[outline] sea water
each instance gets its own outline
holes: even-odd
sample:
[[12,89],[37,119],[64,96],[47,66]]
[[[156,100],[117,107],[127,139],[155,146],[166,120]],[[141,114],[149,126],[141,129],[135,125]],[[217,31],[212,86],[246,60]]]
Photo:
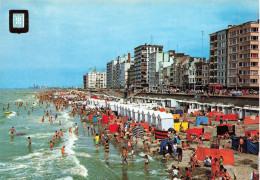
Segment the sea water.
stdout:
[[[60,111],[56,112],[55,107],[52,105],[46,109],[46,103],[40,107],[37,104],[39,100],[34,97],[41,90],[17,89],[0,89],[0,179],[92,179],[160,179],[170,179],[169,173],[166,170],[168,164],[158,158],[149,156],[149,171],[147,172],[144,165],[145,160],[144,157],[145,153],[140,149],[135,149],[134,160],[128,159],[131,166],[127,167],[126,163],[122,169],[121,164],[121,147],[126,145],[110,141],[110,151],[108,160],[105,155],[104,146],[100,146],[97,150],[92,139],[95,138],[89,134],[83,132],[83,128],[78,115],[74,117],[69,115],[69,110]],[[55,130],[59,132],[61,128],[65,135],[60,139],[56,139],[53,150],[49,150],[49,143],[55,134]],[[43,124],[41,120],[44,115],[44,110],[52,110],[53,124],[49,123],[47,116]],[[68,133],[68,128],[73,127],[76,122],[79,126],[79,131],[77,136],[73,134]],[[7,132],[13,125],[17,133],[26,133],[26,135],[13,137]],[[66,156],[61,156],[61,147],[65,145]],[[10,114],[4,114],[8,110],[2,110],[4,106],[7,109],[8,102],[10,105]],[[28,138],[30,135],[32,142],[31,148],[28,147]],[[19,108],[14,102],[24,102],[23,106]],[[58,120],[54,119],[55,114],[58,114]],[[29,104],[24,111],[25,103]],[[26,114],[30,109],[30,115]],[[30,108],[34,108],[33,112]],[[16,115],[19,111],[19,116]],[[61,125],[58,124],[61,120]]]

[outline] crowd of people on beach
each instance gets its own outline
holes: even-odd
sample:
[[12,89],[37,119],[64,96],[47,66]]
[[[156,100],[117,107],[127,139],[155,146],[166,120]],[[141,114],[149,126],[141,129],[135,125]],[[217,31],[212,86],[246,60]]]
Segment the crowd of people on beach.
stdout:
[[[204,162],[201,164],[197,158],[196,149],[190,145],[195,143],[202,144],[205,139],[201,133],[198,137],[196,134],[192,134],[190,140],[185,142],[181,134],[187,132],[181,128],[179,133],[174,130],[168,131],[167,145],[162,150],[162,140],[155,139],[155,134],[156,126],[150,126],[149,129],[150,133],[145,132],[144,134],[140,134],[138,130],[135,135],[133,131],[134,128],[142,128],[142,125],[136,125],[132,126],[130,125],[137,122],[134,120],[123,121],[121,116],[112,111],[110,108],[103,107],[99,108],[86,108],[86,105],[75,103],[79,101],[86,100],[86,94],[79,94],[73,99],[66,99],[61,97],[61,96],[54,98],[54,92],[41,92],[36,96],[39,100],[38,107],[43,107],[45,102],[46,105],[41,122],[45,124],[45,118],[49,118],[49,123],[53,123],[53,119],[55,120],[59,119],[57,114],[53,115],[53,111],[49,109],[51,102],[55,107],[56,111],[62,111],[70,107],[72,109],[70,115],[75,117],[77,114],[80,118],[80,120],[83,127],[83,134],[87,130],[90,135],[94,137],[93,142],[98,150],[100,145],[103,145],[106,158],[109,158],[109,146],[111,140],[121,144],[122,148],[122,168],[125,162],[129,166],[129,159],[134,160],[135,149],[141,149],[146,153],[144,156],[144,167],[148,172],[149,168],[149,156],[157,156],[162,152],[165,161],[168,162],[171,157],[176,164],[181,164],[184,151],[191,151],[189,163],[185,166],[185,174],[180,174],[180,167],[173,165],[170,171],[171,178],[175,180],[184,179],[189,180],[196,167],[211,167],[211,179],[215,179],[220,176],[223,180],[228,180],[232,179],[227,170],[223,165],[224,159],[221,155],[219,158],[213,158],[210,156],[206,156]],[[97,131],[95,128],[93,122],[90,122],[90,115],[94,115],[98,116],[103,114],[108,116],[110,121],[111,114],[119,125],[115,134],[109,133],[109,126],[98,117],[97,120]],[[62,139],[64,133],[62,129],[55,131],[50,143],[49,149],[53,150],[56,140]],[[218,136],[213,143],[219,144],[222,139],[227,140],[231,138],[229,134],[227,133],[222,136]],[[74,127],[68,128],[68,133],[71,134],[78,135],[79,131],[77,122]],[[241,137],[239,140],[239,146],[238,150],[240,155],[242,155],[244,142]],[[190,121],[186,118],[187,114],[185,111],[183,121],[184,122],[194,123],[194,121]],[[222,147],[227,150],[230,149],[231,141],[228,141],[228,143]],[[66,155],[64,144],[61,148],[61,154]],[[15,130],[13,126],[9,131],[13,137]],[[259,140],[259,133],[250,139]],[[31,147],[32,141],[30,137],[28,137],[28,146]],[[20,102],[21,103],[15,103],[18,107],[22,107],[24,103]],[[208,112],[201,113],[196,116],[207,115]],[[28,117],[32,111],[33,113],[33,107],[28,112]],[[25,103],[24,111],[29,104]],[[210,123],[209,126],[216,127],[214,124]],[[9,102],[7,108],[9,112]],[[69,101],[73,101],[74,103],[69,103]],[[219,123],[223,123],[222,119]],[[61,121],[59,121],[59,125],[61,125]],[[17,116],[20,114],[17,111]]]

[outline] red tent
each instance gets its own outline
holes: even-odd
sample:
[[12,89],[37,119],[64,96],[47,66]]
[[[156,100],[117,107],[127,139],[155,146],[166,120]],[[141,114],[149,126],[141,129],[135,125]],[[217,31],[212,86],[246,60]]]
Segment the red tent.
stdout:
[[223,120],[227,120],[225,119],[232,120],[237,120],[238,116],[239,115],[230,114],[228,115],[219,115],[217,117],[217,121],[220,121],[220,117],[222,116],[223,118]]
[[106,115],[102,115],[103,124],[104,123],[106,124],[109,123],[108,116]]

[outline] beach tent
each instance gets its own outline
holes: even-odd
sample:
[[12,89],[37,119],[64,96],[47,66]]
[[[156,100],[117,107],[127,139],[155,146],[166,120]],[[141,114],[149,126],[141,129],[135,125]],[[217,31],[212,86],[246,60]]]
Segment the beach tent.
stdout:
[[147,115],[149,124],[152,125],[152,116],[154,111],[153,110],[149,110]]
[[222,135],[226,133],[227,131],[229,134],[230,135],[234,135],[235,133],[235,125],[229,124],[221,124],[217,126],[217,135]]
[[136,120],[137,122],[138,118],[138,112],[139,108],[138,107],[134,107],[132,110],[132,119]]
[[183,131],[184,129],[186,131],[188,128],[188,122],[177,122],[179,123],[174,123],[174,131],[175,129],[178,133],[179,132],[181,127],[183,127]]
[[169,128],[173,128],[174,126],[174,121],[171,113],[160,112],[158,115],[158,124],[157,126],[159,130],[168,130]]
[[127,113],[129,105],[125,105],[123,109],[123,116],[127,116]]
[[152,125],[155,125],[157,128],[158,122],[158,116],[160,112],[161,111],[154,111],[152,115]]
[[259,116],[245,116],[244,120],[244,124],[259,124]]
[[99,116],[93,116],[92,121],[93,122],[97,122],[97,117]]
[[[244,141],[243,147],[243,151],[244,153],[248,153],[256,155],[258,155],[259,151],[259,143],[257,142],[253,142],[249,140],[248,141],[246,137],[242,137]],[[232,136],[232,149],[237,151],[238,149],[239,141],[239,137],[236,137]]]
[[133,129],[133,136],[136,137],[138,132],[139,132],[139,133],[138,137],[141,138],[142,138],[145,131],[145,128],[143,127],[134,126]]
[[164,131],[155,129],[155,138],[158,139],[167,139],[168,137],[168,131]]
[[143,109],[142,110],[142,115],[141,113],[142,117],[142,120],[146,121],[144,122],[147,123],[149,124],[148,119],[148,114],[149,110]]
[[100,108],[103,107],[103,108],[106,107],[106,101],[104,100],[98,100],[97,104]]
[[129,125],[131,126],[129,127],[134,127],[135,126],[145,128],[146,132],[149,132],[149,123],[133,123]]
[[209,113],[208,117],[211,118],[213,118],[213,114],[218,113],[220,112],[216,111],[212,110],[214,111],[209,112]]
[[[160,154],[163,155],[164,155],[166,148],[166,146],[168,142],[168,140],[163,140],[162,139],[160,146],[161,144],[160,149]],[[174,143],[175,139],[171,139],[173,140],[169,140],[172,144]]]
[[116,102],[112,101],[108,102],[107,103],[108,107],[113,111],[117,110],[116,109],[115,105],[116,107]]
[[194,134],[194,132],[197,136],[198,138],[200,135],[200,134],[204,133],[204,128],[195,128],[191,129],[187,129],[187,140],[191,140],[190,139],[191,134]]
[[208,123],[208,117],[200,117],[196,118],[196,126],[201,124],[202,121],[205,125],[206,124]]
[[108,122],[109,124],[109,120],[108,117],[110,117],[104,114],[102,116],[103,123],[107,124]]
[[118,132],[118,130],[119,124],[110,124],[109,127],[109,131],[110,133],[114,133]]
[[141,109],[144,109],[140,107],[138,110],[138,122],[142,122],[140,121],[144,120],[142,116],[142,112],[143,110]]
[[132,106],[134,105],[129,105],[127,109],[127,117],[128,115],[129,119],[133,119],[133,116],[132,111],[134,107]]
[[234,158],[234,154],[233,150],[216,149],[208,148],[197,146],[197,159],[201,161],[204,161],[206,156],[210,156],[214,159],[215,158],[220,158],[218,157],[223,156],[224,161],[223,162],[224,165],[234,165],[235,163]]

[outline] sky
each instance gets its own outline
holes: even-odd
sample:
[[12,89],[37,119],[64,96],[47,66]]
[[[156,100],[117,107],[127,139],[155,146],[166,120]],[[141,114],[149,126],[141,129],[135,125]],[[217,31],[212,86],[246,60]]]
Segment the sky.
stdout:
[[[209,34],[227,28],[228,25],[235,25],[250,21],[256,21],[259,17],[259,0],[253,0],[160,0],[42,0],[0,0],[0,88],[25,88],[33,86],[34,83],[41,86],[58,87],[83,87],[83,75],[90,71],[89,68],[95,67],[106,69],[106,63],[129,52],[134,56],[134,48],[145,43],[149,44],[164,45],[164,51],[173,50],[196,57],[204,57],[209,58]],[[25,9],[29,11],[29,32],[22,34],[14,34],[9,32],[9,10],[13,9]]]

